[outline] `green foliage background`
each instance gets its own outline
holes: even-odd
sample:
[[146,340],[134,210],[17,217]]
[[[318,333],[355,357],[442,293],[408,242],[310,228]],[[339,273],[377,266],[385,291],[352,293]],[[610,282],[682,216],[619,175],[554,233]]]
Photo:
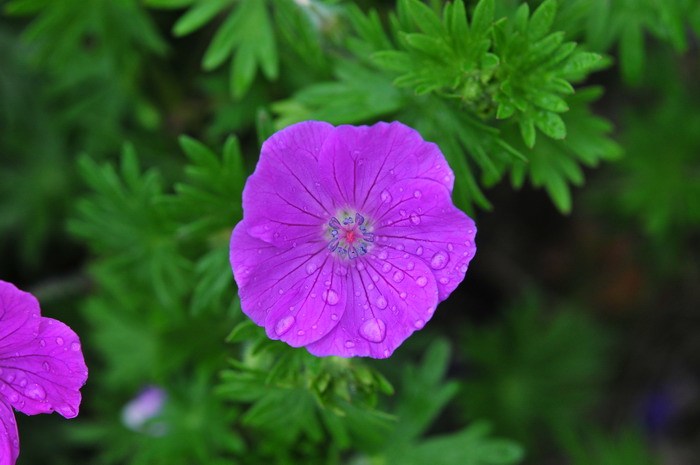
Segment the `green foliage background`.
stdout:
[[[45,313],[70,323],[81,335],[90,371],[80,417],[70,423],[53,417],[19,418],[23,464],[191,464],[506,465],[510,464],[641,465],[661,463],[663,450],[690,465],[700,453],[700,385],[697,341],[700,267],[700,109],[699,62],[700,6],[696,0],[453,0],[350,1],[346,0],[11,0],[0,3],[0,277],[37,294]],[[343,125],[401,120],[441,147],[456,175],[454,202],[477,220],[479,251],[463,284],[425,329],[408,340],[389,361],[319,358],[269,339],[242,315],[228,261],[228,236],[241,215],[241,191],[256,162],[261,142],[278,129],[309,118]],[[164,434],[126,428],[121,419],[123,407],[148,385],[160,386],[169,396],[154,424],[165,425]]]

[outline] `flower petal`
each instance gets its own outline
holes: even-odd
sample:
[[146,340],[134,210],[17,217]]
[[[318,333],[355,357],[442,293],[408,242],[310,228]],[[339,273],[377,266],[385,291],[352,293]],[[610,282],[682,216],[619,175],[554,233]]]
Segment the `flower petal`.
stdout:
[[12,284],[4,281],[0,281],[0,351],[7,348],[22,344],[35,338],[38,332],[41,315],[38,301],[34,296],[17,288]]
[[12,407],[0,401],[0,465],[14,465],[19,454],[19,439],[15,417]]
[[337,208],[351,207],[360,212],[364,212],[369,202],[384,196],[385,189],[402,179],[416,177],[418,173],[418,166],[415,152],[426,144],[416,131],[398,122],[390,123],[378,123],[370,127],[340,126],[330,135],[323,147],[319,159],[320,173],[323,185],[327,187]]
[[317,235],[320,227],[332,217],[328,194],[320,183],[318,157],[324,142],[334,129],[329,123],[310,121],[292,125],[270,137],[263,145],[259,161],[254,174],[247,180],[243,195],[243,206],[249,234],[262,240],[282,246],[289,246],[304,241]]
[[67,419],[77,416],[81,398],[80,388],[85,384],[87,377],[87,368],[85,364],[78,336],[66,325],[59,321],[48,318],[41,318],[37,338],[8,350],[0,351],[0,397],[18,410],[29,415],[57,411]]
[[425,142],[416,147],[415,155],[418,165],[418,169],[417,178],[422,178],[431,179],[445,186],[451,193],[453,189],[455,177],[444,156],[437,145],[433,143]]
[[430,180],[404,180],[387,189],[393,201],[379,205],[372,213],[377,224],[374,232],[380,245],[408,253],[423,260],[433,273],[437,282],[440,301],[445,300],[464,278],[469,263],[476,251],[474,240],[476,229],[474,222],[465,214],[453,205],[449,193],[442,185]]
[[377,247],[371,253],[352,262],[349,275],[349,285],[346,310],[339,324],[325,337],[307,347],[310,353],[319,356],[333,355],[342,357],[365,356],[376,358],[388,358],[398,346],[416,330],[421,329],[432,316],[438,302],[438,292],[433,274],[427,265],[413,256],[392,248]]
[[247,219],[236,225],[232,236],[230,257],[235,279],[238,284],[242,310],[259,326],[265,326],[270,338],[283,340],[293,346],[305,345],[318,339],[328,333],[339,321],[345,308],[345,282],[347,272],[330,253],[325,242],[320,240],[306,242],[295,247],[279,248],[247,234]]

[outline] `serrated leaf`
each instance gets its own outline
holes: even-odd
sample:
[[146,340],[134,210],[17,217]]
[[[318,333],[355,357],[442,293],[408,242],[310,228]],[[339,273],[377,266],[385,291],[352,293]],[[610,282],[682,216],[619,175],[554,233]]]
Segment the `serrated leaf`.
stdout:
[[484,35],[492,25],[494,18],[494,0],[480,0],[474,10],[471,23],[471,33],[476,36]]
[[534,120],[537,127],[545,134],[555,139],[562,139],[566,137],[566,126],[561,117],[556,113],[549,111],[539,111],[535,113]]
[[212,41],[205,52],[202,62],[203,68],[208,71],[218,68],[231,55],[238,40],[237,36],[240,32],[243,19],[241,11],[241,7],[230,14],[219,28]]
[[528,20],[530,11],[528,3],[522,3],[518,8],[514,16],[513,22],[513,26],[518,33],[524,34],[527,28]]
[[556,0],[546,0],[535,10],[530,19],[528,27],[528,34],[531,40],[536,40],[545,36],[550,29],[556,14],[557,7]]
[[228,5],[230,4],[230,0],[204,0],[197,3],[183,15],[180,17],[173,27],[173,33],[177,36],[183,36],[192,33],[207,23],[219,13]]
[[433,10],[425,4],[418,0],[402,0],[405,8],[408,14],[419,27],[422,30],[428,34],[435,36],[441,36],[443,33],[443,28],[442,23]]
[[407,53],[393,50],[375,52],[370,58],[380,67],[388,70],[401,72],[402,71],[406,71],[411,68],[411,61],[410,57]]
[[253,46],[246,41],[238,50],[231,64],[231,92],[234,97],[239,98],[248,90],[255,76],[257,62]]
[[598,65],[602,58],[600,54],[589,52],[578,52],[570,57],[570,58],[563,67],[563,72],[570,74],[585,72],[597,65]]
[[226,338],[226,342],[231,343],[237,343],[259,338],[263,330],[249,319],[246,319],[235,326]]
[[643,32],[640,26],[632,23],[629,23],[624,27],[619,44],[620,50],[620,59],[623,78],[629,83],[637,83],[641,78],[644,66],[644,43]]
[[504,102],[500,104],[497,111],[497,116],[496,114],[497,119],[504,119],[508,118],[513,115],[516,109],[513,105]]
[[553,173],[544,180],[544,186],[558,209],[563,213],[570,213],[571,209],[571,196],[569,188],[564,179],[556,173]]
[[535,127],[533,119],[529,117],[525,116],[520,119],[519,124],[522,138],[526,146],[530,148],[534,148],[536,138]]
[[529,100],[534,104],[542,109],[554,112],[565,112],[569,110],[568,104],[560,97],[552,93],[546,92],[530,92],[528,95]]
[[577,45],[575,42],[566,42],[559,47],[549,58],[544,61],[543,66],[553,66],[558,64],[565,59],[576,49]]

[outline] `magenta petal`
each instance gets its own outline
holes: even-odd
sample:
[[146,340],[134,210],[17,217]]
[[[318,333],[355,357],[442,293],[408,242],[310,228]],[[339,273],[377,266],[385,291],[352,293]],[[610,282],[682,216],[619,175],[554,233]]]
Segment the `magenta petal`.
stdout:
[[56,320],[48,318],[41,318],[38,336],[34,339],[9,350],[0,351],[0,396],[17,410],[29,415],[41,413],[49,413],[55,410],[65,417],[70,418],[77,416],[81,398],[79,390],[85,383],[87,376],[87,371],[78,337],[68,326]]
[[327,187],[337,207],[345,207],[350,206],[361,212],[366,211],[367,204],[382,196],[385,189],[402,179],[415,177],[419,172],[415,152],[426,144],[416,131],[398,122],[390,123],[379,123],[370,127],[339,126],[330,136],[324,145],[319,159],[320,171],[323,185]]
[[14,465],[19,454],[19,439],[15,417],[12,407],[0,401],[0,465]]
[[12,407],[0,401],[0,465],[14,465],[19,454],[19,439],[15,417]]
[[235,279],[238,284],[242,310],[257,324],[266,327],[268,335],[274,339],[281,339],[293,346],[305,345],[327,334],[337,323],[345,309],[345,289],[343,281],[348,270],[331,258],[326,243],[320,240],[310,241],[296,247],[279,248],[247,234],[247,219],[237,224],[232,236],[230,257]]
[[412,255],[390,248],[378,247],[371,253],[357,260],[350,269],[348,285],[347,307],[339,325],[323,338],[307,347],[310,353],[319,356],[333,355],[342,357],[365,356],[376,358],[388,358],[398,346],[416,330],[421,329],[432,316],[438,303],[438,293],[434,276],[426,264]]
[[423,260],[437,280],[440,301],[445,300],[463,279],[476,250],[474,239],[477,230],[472,219],[452,205],[449,193],[441,184],[428,180],[408,180],[396,184],[388,189],[393,203],[384,203],[378,206],[374,213],[379,224],[375,232],[380,245],[404,252]]
[[0,351],[9,347],[24,343],[35,338],[39,329],[40,315],[39,303],[34,296],[26,292],[20,290],[10,283],[0,280]]
[[263,145],[261,155],[254,174],[248,179],[243,194],[243,207],[249,235],[280,246],[289,246],[306,240],[318,234],[319,229],[331,216],[332,207],[327,193],[320,183],[318,157],[324,142],[334,129],[329,123],[311,121],[292,125],[270,137]]
[[452,170],[449,166],[444,156],[436,144],[425,142],[416,148],[415,155],[418,162],[418,171],[417,178],[422,178],[431,179],[445,186],[451,192],[453,189],[455,176]]

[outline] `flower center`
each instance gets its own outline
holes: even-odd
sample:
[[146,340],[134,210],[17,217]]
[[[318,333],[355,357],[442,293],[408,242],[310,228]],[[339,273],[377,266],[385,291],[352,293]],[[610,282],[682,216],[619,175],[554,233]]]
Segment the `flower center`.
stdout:
[[[370,243],[374,242],[375,236],[369,229],[364,217],[359,213],[352,214],[348,212],[341,212],[338,216],[332,217],[328,224],[330,237],[328,248],[331,252],[335,252],[342,257],[354,259],[362,255],[366,254]],[[342,222],[338,218],[342,218]]]

